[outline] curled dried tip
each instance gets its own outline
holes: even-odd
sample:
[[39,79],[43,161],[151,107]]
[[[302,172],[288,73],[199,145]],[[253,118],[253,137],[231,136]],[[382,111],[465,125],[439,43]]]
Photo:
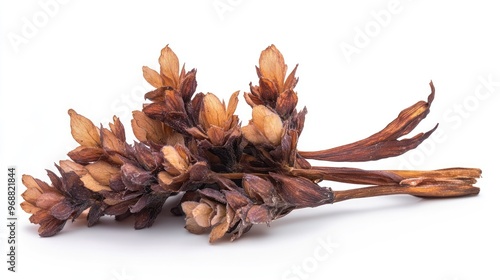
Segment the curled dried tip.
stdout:
[[419,101],[413,105],[401,111],[397,117],[382,130],[362,140],[330,149],[315,151],[299,151],[300,155],[308,159],[312,159],[341,162],[355,162],[376,160],[400,155],[417,147],[437,129],[437,125],[432,129],[424,133],[420,133],[411,138],[399,139],[401,137],[411,132],[427,115],[430,111],[431,104],[434,98],[435,90],[431,81],[431,91],[427,102],[423,101]]

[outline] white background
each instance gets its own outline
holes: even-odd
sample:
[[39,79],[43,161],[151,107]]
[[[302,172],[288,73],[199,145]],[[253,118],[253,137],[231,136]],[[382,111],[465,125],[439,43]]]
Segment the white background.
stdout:
[[[257,82],[254,66],[258,63],[260,51],[273,43],[281,50],[290,69],[299,62],[299,106],[307,106],[306,128],[299,143],[302,150],[332,147],[361,139],[381,129],[404,108],[427,97],[431,78],[438,90],[431,112],[414,133],[427,130],[440,123],[439,131],[418,149],[397,158],[365,163],[344,165],[373,169],[432,169],[461,166],[482,168],[481,193],[476,197],[442,200],[427,200],[404,196],[369,198],[295,212],[267,226],[256,226],[240,240],[209,245],[208,237],[189,234],[183,227],[184,219],[171,216],[166,208],[152,228],[136,231],[130,221],[118,223],[107,217],[90,229],[81,220],[68,225],[54,238],[40,238],[24,213],[18,209],[18,273],[6,272],[7,228],[1,225],[1,262],[2,279],[28,279],[34,277],[57,279],[130,280],[195,278],[202,279],[421,279],[435,280],[500,279],[498,263],[500,253],[498,163],[498,128],[500,97],[500,50],[498,9],[492,1],[445,2],[431,1],[254,1],[232,0],[178,1],[10,1],[0,3],[0,129],[1,182],[6,185],[6,166],[15,165],[19,174],[30,174],[46,181],[45,168],[54,170],[53,164],[77,145],[70,136],[68,109],[72,108],[94,121],[105,125],[117,114],[129,128],[130,111],[141,108],[143,94],[151,88],[143,81],[141,68],[144,64],[158,70],[157,58],[162,47],[168,43],[188,69],[198,68],[198,91],[212,92],[225,99],[235,90],[248,91],[249,81]],[[250,111],[240,95],[239,115],[244,124],[249,119]],[[1,191],[1,223],[6,223],[6,191]],[[347,186],[324,183],[335,189]],[[18,194],[26,189],[19,183]]]

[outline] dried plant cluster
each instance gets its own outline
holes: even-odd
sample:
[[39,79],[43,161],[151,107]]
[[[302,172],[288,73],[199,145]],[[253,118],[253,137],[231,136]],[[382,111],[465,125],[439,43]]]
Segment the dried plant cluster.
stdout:
[[[482,170],[471,168],[453,168],[429,171],[371,170],[352,168],[311,166],[307,159],[341,162],[369,161],[400,155],[416,147],[436,129],[404,139],[399,139],[412,131],[427,114],[434,97],[434,88],[431,81],[431,93],[426,101],[420,101],[405,109],[382,130],[360,141],[327,150],[307,152],[297,150],[298,140],[304,126],[306,108],[297,111],[296,75],[297,66],[287,75],[287,66],[282,55],[273,44],[261,52],[257,69],[258,85],[250,84],[250,91],[243,94],[245,100],[252,108],[252,119],[243,127],[235,112],[238,102],[239,91],[232,94],[227,104],[211,93],[196,93],[196,69],[186,71],[167,44],[159,56],[160,72],[143,66],[144,78],[156,89],[144,95],[148,102],[141,110],[133,111],[132,128],[137,141],[127,144],[123,123],[115,116],[108,128],[94,125],[90,120],[70,109],[71,134],[80,145],[68,153],[70,160],[61,160],[56,166],[60,175],[48,170],[49,184],[26,174],[22,179],[27,189],[23,194],[22,209],[31,214],[30,221],[39,225],[39,236],[51,236],[61,231],[67,221],[85,214],[89,226],[96,224],[103,215],[111,215],[120,221],[132,215],[135,219],[135,229],[151,227],[169,197],[180,196],[179,204],[170,210],[173,214],[185,216],[185,228],[194,234],[208,233],[211,243],[231,233],[231,241],[239,238],[255,224],[268,224],[296,209],[319,206],[348,199],[393,194],[408,194],[421,197],[452,197],[478,194],[479,188],[473,186]],[[337,191],[318,185],[324,180],[366,185],[360,188]]]

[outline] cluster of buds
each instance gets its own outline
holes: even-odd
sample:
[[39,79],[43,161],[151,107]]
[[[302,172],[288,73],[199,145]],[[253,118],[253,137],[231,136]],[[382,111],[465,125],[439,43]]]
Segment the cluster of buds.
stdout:
[[[407,138],[400,139],[411,132],[428,113],[434,97],[434,88],[431,81],[431,93],[426,101],[420,101],[405,109],[382,130],[360,141],[330,149],[317,151],[301,151],[297,149],[299,137],[304,127],[306,108],[297,111],[298,94],[294,89],[298,81],[296,75],[297,65],[287,76],[287,66],[282,55],[273,44],[262,51],[257,68],[258,85],[250,85],[250,92],[244,93],[244,99],[252,108],[252,119],[243,127],[236,113],[239,91],[233,92],[227,104],[212,93],[196,93],[196,69],[186,71],[168,45],[161,52],[159,60],[160,72],[144,66],[143,76],[155,89],[145,94],[147,102],[141,110],[133,111],[132,129],[136,139],[132,144],[127,143],[123,123],[115,116],[109,127],[97,126],[90,120],[70,109],[71,134],[79,146],[68,153],[69,158],[56,164],[60,176],[48,170],[49,184],[26,174],[22,179],[27,188],[23,195],[22,209],[31,214],[30,221],[39,225],[39,236],[52,236],[62,230],[66,222],[85,215],[89,226],[96,224],[103,215],[110,215],[119,220],[134,216],[136,229],[150,227],[162,210],[167,199],[173,196],[179,197],[178,204],[170,210],[174,215],[184,216],[187,230],[194,234],[209,233],[210,243],[230,234],[232,240],[239,238],[255,224],[269,224],[297,209],[330,204],[348,199],[393,194],[407,194],[422,197],[452,197],[478,194],[480,189],[473,186],[482,171],[474,168],[452,168],[429,171],[397,170],[367,170],[345,167],[312,166],[307,159],[342,162],[370,161],[399,155],[416,147],[436,129]],[[336,191],[318,184],[324,180],[365,185],[365,187]]]

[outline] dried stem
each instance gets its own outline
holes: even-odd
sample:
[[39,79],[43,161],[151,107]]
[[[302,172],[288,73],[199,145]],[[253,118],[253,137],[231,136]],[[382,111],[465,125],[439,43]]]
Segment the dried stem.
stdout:
[[469,185],[450,186],[442,185],[407,186],[400,186],[394,185],[392,186],[373,186],[347,190],[333,191],[334,195],[334,199],[333,203],[356,198],[362,198],[387,195],[402,194],[406,194],[426,198],[437,198],[456,197],[474,195],[479,194],[480,188]]

